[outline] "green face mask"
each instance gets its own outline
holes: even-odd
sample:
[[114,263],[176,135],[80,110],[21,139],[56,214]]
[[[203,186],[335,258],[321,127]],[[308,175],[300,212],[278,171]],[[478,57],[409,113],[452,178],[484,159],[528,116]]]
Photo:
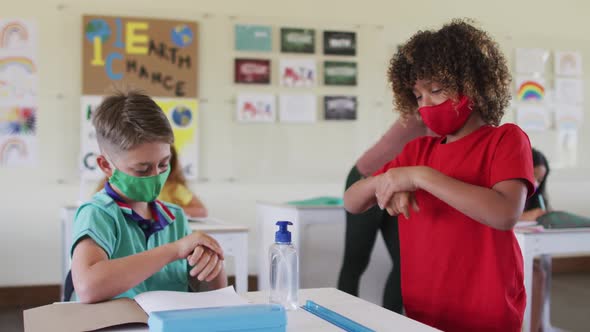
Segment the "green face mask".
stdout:
[[153,202],[159,195],[170,173],[170,166],[166,171],[158,175],[143,177],[135,177],[122,172],[115,168],[112,176],[110,177],[109,182],[116,187],[127,197],[135,201],[146,202]]

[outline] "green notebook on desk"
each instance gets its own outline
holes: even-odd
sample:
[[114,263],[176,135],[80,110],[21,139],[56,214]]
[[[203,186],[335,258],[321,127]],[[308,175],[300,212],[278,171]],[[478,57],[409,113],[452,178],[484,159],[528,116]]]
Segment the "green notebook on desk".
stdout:
[[590,228],[590,218],[584,217],[577,215],[565,212],[559,211],[552,211],[542,216],[537,219],[538,223],[546,229],[555,229],[578,228]]
[[343,206],[343,199],[339,197],[321,196],[323,197],[316,197],[304,200],[286,202],[290,205],[301,206]]

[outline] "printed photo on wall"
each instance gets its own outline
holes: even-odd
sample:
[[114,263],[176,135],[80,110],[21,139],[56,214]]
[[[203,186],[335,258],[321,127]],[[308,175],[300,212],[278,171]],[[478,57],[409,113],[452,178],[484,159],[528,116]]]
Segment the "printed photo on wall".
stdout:
[[357,120],[357,100],[356,96],[324,96],[324,120]]
[[312,59],[280,59],[280,76],[281,86],[288,87],[312,87],[316,85],[317,75],[316,62]]
[[315,53],[315,29],[286,28],[281,28],[281,53]]
[[235,59],[234,74],[234,83],[255,84],[270,84],[271,78],[271,67],[270,60],[262,59],[242,59],[239,58]]
[[244,122],[248,123],[257,122],[275,122],[276,116],[276,107],[275,96],[271,94],[257,94],[245,93],[237,95],[236,110],[236,118],[238,122]]
[[325,85],[355,86],[357,85],[357,66],[356,62],[325,61],[324,64],[324,81]]
[[356,32],[324,31],[323,36],[324,54],[329,55],[341,55],[352,56],[356,55]]
[[237,24],[235,27],[235,50],[240,51],[265,52],[270,52],[272,49],[272,29],[270,26],[252,25],[245,25]]

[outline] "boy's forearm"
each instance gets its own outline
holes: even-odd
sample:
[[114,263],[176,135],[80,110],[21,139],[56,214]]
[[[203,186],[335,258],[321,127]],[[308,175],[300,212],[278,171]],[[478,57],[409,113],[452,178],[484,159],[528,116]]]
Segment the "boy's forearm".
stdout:
[[98,302],[110,299],[134,287],[162,269],[166,265],[171,262],[179,259],[177,252],[172,244],[167,244],[144,252],[122,258],[100,261],[88,267],[85,272],[81,282],[76,285],[76,292],[81,301],[87,303],[91,303]]
[[475,220],[496,229],[505,230],[511,229],[518,220],[522,211],[515,207],[515,203],[496,190],[466,183],[448,176],[431,168],[426,167],[422,167],[416,178],[416,183],[420,189],[424,190],[448,204],[462,213]]
[[376,204],[375,191],[376,193],[376,181],[377,177],[372,177],[360,180],[353,184],[344,194],[344,206],[347,211],[351,213],[356,214],[364,212]]

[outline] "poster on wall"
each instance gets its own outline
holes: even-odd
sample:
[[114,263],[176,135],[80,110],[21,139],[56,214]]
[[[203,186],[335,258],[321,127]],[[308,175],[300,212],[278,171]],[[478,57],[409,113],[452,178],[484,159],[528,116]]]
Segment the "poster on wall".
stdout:
[[324,55],[333,55],[356,56],[356,32],[329,31],[323,31],[323,37]]
[[16,19],[0,19],[0,167],[10,167],[33,166],[37,165],[37,123],[38,109],[37,105],[38,85],[38,70],[36,60],[36,53],[37,33],[35,24],[31,21]]
[[580,52],[555,51],[554,66],[555,74],[561,76],[572,76],[577,77],[582,76],[583,72],[582,65],[582,56]]
[[324,84],[327,85],[353,86],[357,86],[357,66],[356,62],[327,61],[324,61]]
[[167,116],[172,128],[174,135],[174,145],[178,153],[180,165],[182,165],[184,175],[188,179],[196,179],[198,174],[198,143],[197,139],[198,103],[196,99],[172,98],[157,98],[155,100]]
[[272,29],[270,26],[237,24],[235,27],[235,50],[238,51],[266,52],[270,52],[272,49]]
[[522,77],[517,77],[515,82],[516,84],[516,97],[517,101],[524,102],[543,102],[545,99],[545,80],[542,78],[536,78],[526,76]]
[[285,87],[312,87],[316,85],[317,73],[316,63],[314,59],[280,59],[280,77],[281,85]]
[[548,50],[539,48],[516,48],[516,72],[519,74],[544,74],[546,70],[546,64],[549,58],[550,54]]
[[324,96],[324,120],[357,120],[357,98],[354,96]]
[[548,109],[540,105],[524,105],[518,105],[516,112],[516,123],[525,131],[542,131],[546,130],[550,127],[551,121]]
[[315,29],[286,28],[281,28],[280,32],[281,38],[281,53],[304,53],[311,54],[315,53]]
[[82,30],[83,84],[82,95],[104,95],[114,88],[139,88],[151,96],[178,98],[196,98],[197,94],[198,34],[196,22],[142,18],[87,15],[83,17]]
[[234,83],[251,84],[270,84],[271,78],[271,64],[270,60],[264,59],[250,59],[236,58],[234,65]]
[[317,121],[317,109],[316,96],[312,94],[300,94],[298,95],[284,94],[279,95],[280,112],[279,110],[280,117],[280,121],[286,123],[313,123]]
[[555,98],[556,102],[564,104],[577,105],[582,104],[584,100],[584,91],[583,80],[575,78],[555,78]]
[[100,153],[96,139],[96,131],[92,124],[92,117],[96,109],[102,100],[102,96],[81,96],[80,122],[80,152],[79,167],[82,178],[90,180],[98,180],[103,179],[104,175],[97,165],[96,159]]
[[255,122],[262,122],[266,123],[275,122],[276,118],[275,96],[271,94],[254,94],[250,93],[248,94],[240,94],[237,96],[236,111],[236,118],[238,122],[250,123]]

